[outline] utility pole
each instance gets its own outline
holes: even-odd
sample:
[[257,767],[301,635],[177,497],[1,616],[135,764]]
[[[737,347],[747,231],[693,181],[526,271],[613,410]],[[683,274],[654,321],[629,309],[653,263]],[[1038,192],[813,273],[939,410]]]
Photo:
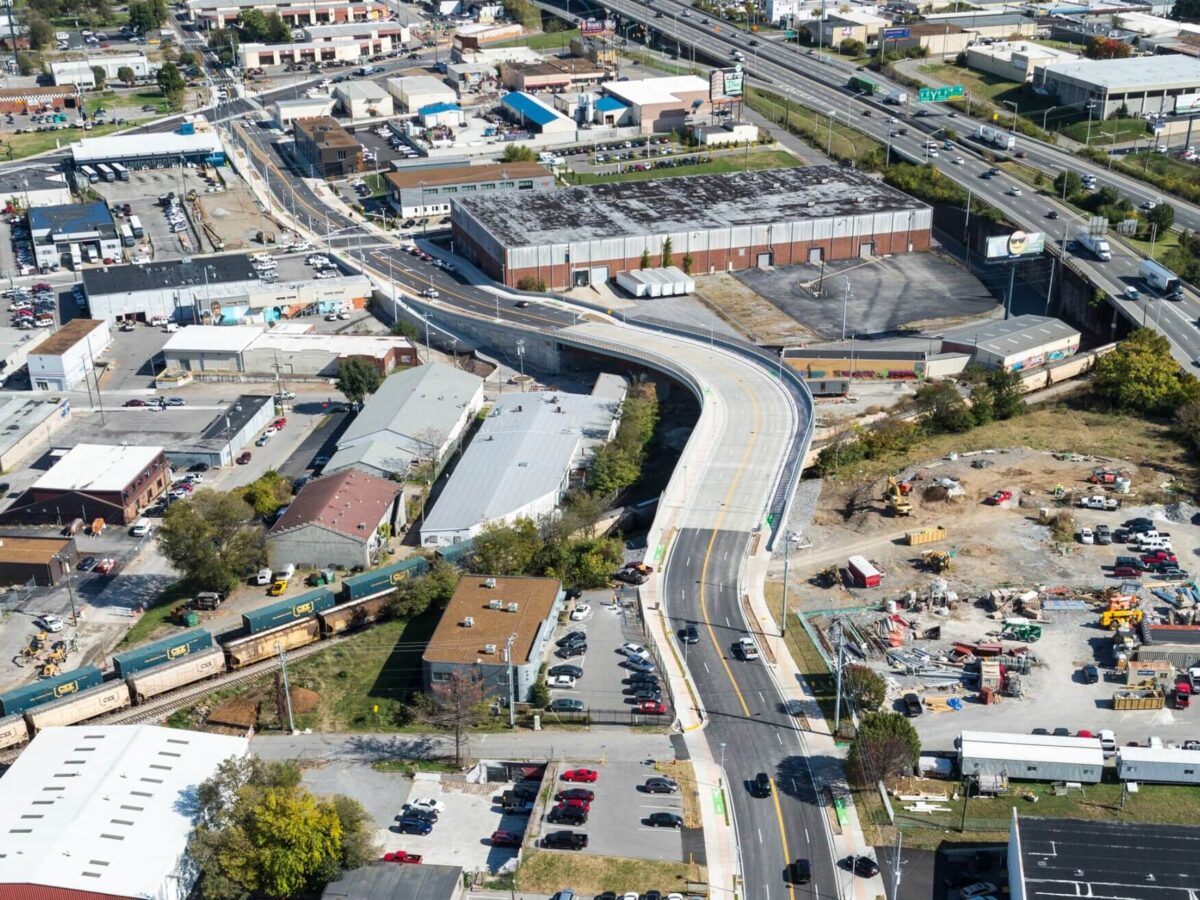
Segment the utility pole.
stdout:
[[508,698],[509,722],[510,728],[515,728],[515,687],[512,670],[511,659],[512,649],[516,638],[516,634],[510,634],[506,641],[504,652],[504,660],[506,668],[506,678],[508,685]]
[[791,542],[792,535],[789,532],[785,537],[785,550],[783,587],[780,614],[780,637],[785,636],[788,612],[787,601],[789,569]]
[[78,623],[75,599],[71,577],[71,558],[64,554],[56,554],[53,558],[62,564],[65,575],[71,609],[72,619],[72,626],[77,627]]
[[276,642],[275,646],[279,653],[283,688],[289,727],[289,732],[295,732],[295,728],[286,666],[286,654],[280,643]]
[[840,721],[842,701],[842,682],[844,643],[844,631],[840,618],[837,622],[837,662],[834,737],[838,734],[840,727]]
[[899,887],[901,879],[901,854],[903,831],[898,829],[897,834],[897,840],[893,862],[892,895],[892,900],[899,900]]

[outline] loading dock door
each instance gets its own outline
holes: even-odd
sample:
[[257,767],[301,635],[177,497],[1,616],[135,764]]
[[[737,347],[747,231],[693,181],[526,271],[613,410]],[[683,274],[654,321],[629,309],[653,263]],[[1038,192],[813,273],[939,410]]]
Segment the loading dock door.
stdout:
[[814,248],[810,248],[808,252],[808,262],[811,264],[820,264],[823,259],[823,248],[818,247]]
[[590,269],[590,285],[603,285],[608,279],[608,267],[604,266],[600,267],[594,267]]
[[871,258],[874,253],[874,242],[863,242],[859,248],[859,256],[864,259]]
[[757,256],[756,266],[761,269],[765,269],[770,268],[773,264],[773,252],[769,251],[760,253]]

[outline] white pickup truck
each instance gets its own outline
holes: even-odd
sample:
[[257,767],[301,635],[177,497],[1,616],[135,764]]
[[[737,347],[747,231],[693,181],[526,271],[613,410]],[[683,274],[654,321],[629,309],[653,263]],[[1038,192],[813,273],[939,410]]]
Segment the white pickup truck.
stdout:
[[1106,497],[1102,495],[1092,495],[1094,496],[1080,498],[1079,503],[1079,507],[1084,508],[1098,510],[1106,510],[1110,511],[1119,509],[1120,505],[1120,501],[1116,498]]

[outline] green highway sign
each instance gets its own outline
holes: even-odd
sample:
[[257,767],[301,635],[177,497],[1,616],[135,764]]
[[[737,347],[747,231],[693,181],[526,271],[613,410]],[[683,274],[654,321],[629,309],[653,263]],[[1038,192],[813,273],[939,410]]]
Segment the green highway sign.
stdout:
[[951,99],[962,98],[965,94],[963,85],[952,85],[940,88],[921,88],[918,92],[918,102],[943,102]]

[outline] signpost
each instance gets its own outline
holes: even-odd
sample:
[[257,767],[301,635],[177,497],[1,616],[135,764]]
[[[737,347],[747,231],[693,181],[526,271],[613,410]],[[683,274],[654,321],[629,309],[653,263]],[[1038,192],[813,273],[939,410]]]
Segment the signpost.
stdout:
[[939,88],[920,88],[918,92],[918,102],[926,103],[931,102],[944,102],[953,99],[961,98],[965,96],[965,88],[961,85],[951,85]]

